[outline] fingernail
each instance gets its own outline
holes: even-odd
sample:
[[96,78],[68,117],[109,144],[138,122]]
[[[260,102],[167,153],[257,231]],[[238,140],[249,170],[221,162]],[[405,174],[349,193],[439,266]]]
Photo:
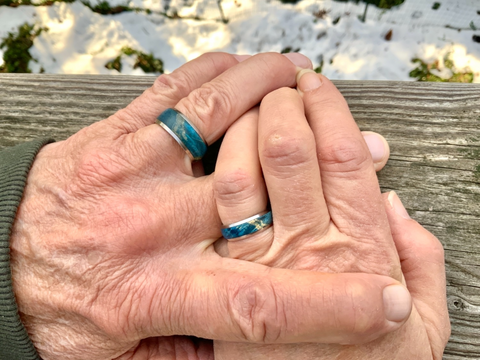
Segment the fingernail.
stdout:
[[305,56],[299,53],[285,53],[287,54],[282,54],[286,57],[297,66],[302,68],[305,69],[313,69],[313,65],[311,61]]
[[407,289],[400,285],[392,285],[384,288],[383,293],[384,312],[387,320],[395,322],[400,322],[405,320],[410,314],[412,309],[412,305],[411,296]]
[[319,75],[312,70],[308,69],[304,69],[297,73],[296,80],[297,78],[297,87],[302,93],[314,90],[318,88],[322,85],[322,81]]
[[233,55],[235,59],[236,59],[240,62],[241,62],[251,57],[251,55],[237,55],[235,54]]
[[384,159],[385,153],[385,146],[384,142],[380,136],[374,133],[368,133],[363,136],[371,154],[372,158],[375,163],[380,162]]
[[405,219],[411,219],[407,211],[403,205],[397,194],[393,191],[391,191],[388,196],[388,200],[390,204],[398,215]]

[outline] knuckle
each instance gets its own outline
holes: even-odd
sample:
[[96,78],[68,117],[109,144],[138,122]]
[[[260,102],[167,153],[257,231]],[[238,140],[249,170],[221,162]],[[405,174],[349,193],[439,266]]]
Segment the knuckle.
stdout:
[[129,163],[117,152],[112,149],[108,150],[101,148],[96,148],[88,151],[82,156],[79,157],[76,170],[76,183],[80,185],[101,187],[111,185],[121,180],[131,167]]
[[327,144],[323,145],[318,155],[319,161],[323,170],[330,172],[338,172],[347,173],[356,172],[367,167],[373,167],[371,157],[362,139],[354,136],[346,136],[343,134],[329,136]]
[[416,229],[417,233],[415,244],[415,256],[420,263],[424,259],[428,259],[438,264],[444,264],[445,258],[444,248],[442,244],[435,235],[434,235],[417,222],[415,222]]
[[240,281],[240,283],[234,284],[230,292],[231,294],[230,302],[231,316],[237,325],[242,335],[242,339],[249,342],[262,343],[273,343],[278,341],[282,336],[286,323],[286,317],[282,310],[281,302],[272,284],[248,281]]
[[335,306],[335,318],[337,319],[339,328],[344,329],[351,334],[353,343],[357,343],[370,341],[377,337],[384,328],[384,316],[382,310],[376,308],[372,309],[371,305],[360,300],[367,299],[371,296],[369,288],[360,282],[351,282],[347,281],[342,288],[339,286],[336,290],[342,293],[336,293],[336,299],[342,299],[344,303],[339,307]]
[[[268,52],[270,53],[263,53],[252,56],[255,63],[255,74],[258,79],[267,84],[282,84],[282,86],[295,86],[295,80],[296,68],[294,64],[284,56],[278,53]],[[275,86],[270,89],[273,90],[279,86]]]
[[[206,52],[208,53],[204,53],[197,58],[199,64],[211,63],[212,67],[217,68],[225,69],[229,66],[228,65],[232,63],[233,57],[231,54],[222,52]],[[236,59],[235,62],[236,64]]]
[[216,60],[217,56],[220,56],[220,54],[226,54],[224,53],[217,53],[211,52],[207,52],[202,54],[196,59],[200,62],[213,62]]
[[187,96],[190,92],[199,86],[199,83],[203,83],[201,74],[212,71],[209,69],[216,69],[216,71],[226,70],[236,62],[232,55],[227,53],[204,53],[197,59],[190,63],[190,68],[187,70],[180,68],[169,74],[163,74],[156,79],[152,87],[153,94],[178,101],[180,99]]
[[229,88],[218,84],[214,87],[208,83],[192,92],[178,104],[180,107],[185,108],[186,115],[191,116],[197,120],[195,124],[200,128],[208,131],[210,126],[216,122],[212,119],[229,119],[233,108],[232,94],[227,89]]
[[159,96],[164,97],[171,100],[177,100],[185,96],[187,96],[190,91],[192,85],[194,81],[190,77],[187,72],[181,71],[177,71],[170,74],[163,74],[156,79],[152,87],[152,91],[155,96]]
[[267,162],[266,165],[273,167],[278,170],[289,169],[292,167],[299,167],[311,161],[312,157],[315,157],[315,153],[314,142],[310,141],[311,134],[303,134],[299,131],[293,129],[289,129],[289,134],[285,131],[278,130],[266,137],[262,151],[263,159]]
[[250,199],[255,196],[257,187],[256,189],[254,178],[246,171],[242,169],[238,169],[234,171],[224,174],[215,174],[214,181],[214,192],[217,199],[228,204],[232,207],[246,202]]
[[439,261],[443,262],[445,258],[444,249],[443,245],[442,244],[438,239],[438,238],[431,233],[430,232],[427,238],[427,245],[430,249],[431,253],[432,256]]

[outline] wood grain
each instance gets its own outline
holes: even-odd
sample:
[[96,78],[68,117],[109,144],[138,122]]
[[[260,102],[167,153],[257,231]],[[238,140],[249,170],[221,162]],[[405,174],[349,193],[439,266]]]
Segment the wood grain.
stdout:
[[[337,81],[336,84],[346,98],[361,129],[379,132],[386,137],[391,147],[391,157],[387,166],[379,175],[383,191],[396,190],[411,215],[439,238],[445,248],[447,271],[448,301],[452,327],[452,335],[444,356],[445,360],[480,359],[480,85],[401,82]],[[116,76],[26,75],[1,74],[0,79],[0,148],[13,145],[37,137],[52,137],[60,141],[91,123],[107,117],[126,105],[152,84],[154,77]]]

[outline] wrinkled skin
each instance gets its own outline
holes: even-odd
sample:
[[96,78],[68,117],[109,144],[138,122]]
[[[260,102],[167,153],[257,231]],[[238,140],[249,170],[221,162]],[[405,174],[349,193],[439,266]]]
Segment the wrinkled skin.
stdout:
[[[11,261],[14,290],[22,319],[43,360],[64,359],[104,360],[109,359],[213,359],[212,343],[188,336],[239,342],[282,343],[309,341],[338,342],[360,342],[375,338],[400,327],[405,319],[393,323],[385,319],[382,296],[383,289],[390,286],[401,287],[397,281],[386,276],[363,274],[321,274],[316,272],[276,269],[259,264],[219,257],[212,245],[220,236],[220,225],[213,190],[213,177],[195,177],[188,157],[176,142],[154,122],[157,115],[173,105],[192,121],[209,143],[218,139],[235,120],[275,89],[295,86],[296,66],[311,66],[310,62],[299,54],[295,60],[276,54],[262,54],[240,62],[229,54],[208,54],[185,65],[171,74],[159,77],[153,86],[126,108],[106,119],[82,130],[66,140],[45,146],[38,155],[28,176],[27,185],[14,225],[11,241]],[[359,321],[366,322],[367,334],[351,325]],[[341,294],[352,286],[359,290],[347,299]],[[357,306],[375,309],[367,314],[355,312]]]
[[[308,84],[303,76],[297,81],[300,92],[290,89],[280,89],[266,96],[262,102],[259,111],[251,111],[230,128],[222,145],[216,170],[215,188],[219,213],[223,223],[233,223],[265,209],[267,205],[267,189],[275,225],[260,232],[232,241],[221,240],[216,247],[218,252],[224,256],[246,260],[274,267],[311,270],[329,273],[355,272],[387,275],[405,283],[413,296],[413,308],[409,319],[400,329],[372,342],[361,345],[318,344],[256,345],[215,342],[215,359],[320,359],[324,360],[355,359],[399,359],[440,360],[450,333],[450,327],[446,303],[446,292],[443,248],[437,239],[409,217],[395,193],[381,195],[372,159],[344,99],[329,80],[312,72],[304,71],[311,78]],[[312,77],[316,77],[324,83],[317,89],[310,88]],[[236,150],[240,145],[244,148],[241,159]],[[358,322],[353,326],[361,328],[365,325]]]

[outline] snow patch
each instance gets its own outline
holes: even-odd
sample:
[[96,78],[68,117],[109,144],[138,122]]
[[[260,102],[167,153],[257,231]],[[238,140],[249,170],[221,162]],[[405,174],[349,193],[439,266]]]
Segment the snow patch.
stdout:
[[[22,6],[15,8],[0,6],[0,39],[26,22],[49,28],[35,39],[30,53],[38,62],[29,64],[34,73],[43,68],[46,73],[93,74],[119,74],[116,70],[107,70],[104,65],[119,55],[122,47],[127,46],[162,59],[166,73],[207,51],[223,51],[242,54],[252,54],[268,51],[280,51],[288,47],[296,49],[312,59],[315,66],[323,62],[322,72],[328,77],[335,79],[374,80],[412,80],[408,73],[417,66],[410,61],[418,57],[428,63],[436,61],[442,64],[447,54],[457,70],[469,69],[475,73],[474,82],[480,82],[480,44],[472,41],[473,30],[469,29],[471,25],[480,28],[478,0],[444,1],[438,10],[432,10],[432,2],[406,0],[404,5],[386,11],[369,5],[366,22],[359,21],[366,5],[331,1],[304,0],[294,5],[283,4],[278,1],[258,0],[223,0],[222,10],[229,23],[221,22],[220,10],[216,0],[200,0],[187,2],[192,6],[185,6],[185,0],[171,0],[168,14],[177,11],[180,17],[198,17],[204,20],[167,18],[159,13],[167,10],[167,1],[149,0],[107,0],[111,6],[125,5],[152,10],[151,15],[144,12],[125,12],[115,15],[102,15],[93,12],[79,1],[72,3],[57,3],[47,7]],[[133,69],[133,60],[124,57],[122,74],[144,74],[141,69]],[[437,75],[445,78],[449,76],[450,70],[441,67]],[[392,35],[389,41],[384,37],[390,30]],[[459,31],[445,25],[465,30]]]

